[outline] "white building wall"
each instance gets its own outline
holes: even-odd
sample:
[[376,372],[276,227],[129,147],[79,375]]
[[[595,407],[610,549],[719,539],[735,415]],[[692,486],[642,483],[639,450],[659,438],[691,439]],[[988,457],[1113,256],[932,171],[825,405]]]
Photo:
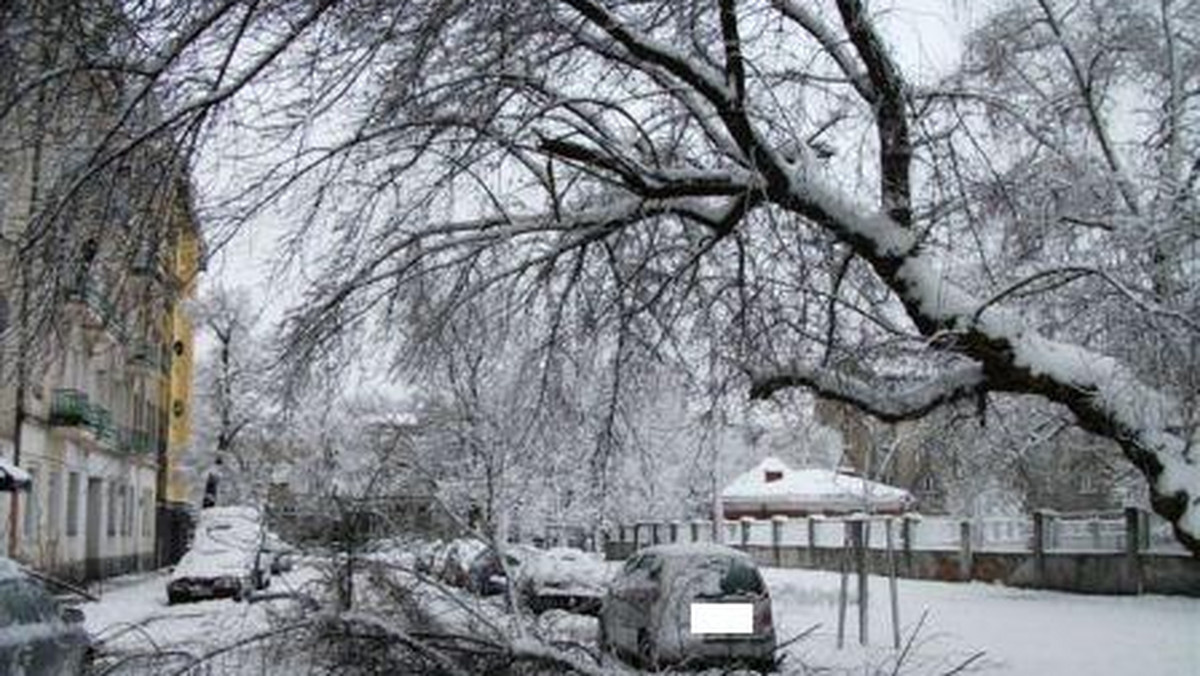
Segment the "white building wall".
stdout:
[[[90,515],[89,486],[93,480],[99,480],[100,499],[95,551],[106,567],[117,566],[130,567],[153,560],[155,535],[154,494],[157,476],[153,458],[106,451],[91,441],[68,438],[78,433],[71,429],[64,433],[57,428],[49,430],[33,422],[26,424],[21,466],[35,479],[32,489],[19,494],[20,508],[18,529],[20,558],[44,570],[82,572],[87,559]],[[8,504],[0,507],[4,519],[4,547],[7,551]]]

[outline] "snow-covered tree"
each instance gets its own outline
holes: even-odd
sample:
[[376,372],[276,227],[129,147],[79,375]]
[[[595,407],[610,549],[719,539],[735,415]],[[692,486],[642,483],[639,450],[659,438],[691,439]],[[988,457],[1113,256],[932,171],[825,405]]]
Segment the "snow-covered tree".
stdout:
[[889,15],[862,0],[622,1],[380,3],[281,1],[266,7],[201,3],[157,16],[167,38],[138,63],[144,83],[163,85],[161,131],[192,139],[220,105],[230,123],[209,147],[238,154],[248,134],[265,150],[245,159],[219,203],[233,223],[277,205],[289,213],[296,261],[308,245],[326,261],[294,319],[290,357],[310,363],[355,330],[370,326],[401,354],[413,349],[415,333],[396,310],[420,303],[434,325],[492,289],[532,311],[549,343],[584,334],[614,349],[601,353],[617,363],[666,360],[762,399],[805,388],[892,421],[918,418],[948,401],[974,400],[982,412],[993,394],[1031,395],[1069,409],[1080,427],[1115,441],[1146,480],[1153,505],[1192,551],[1200,551],[1200,475],[1196,446],[1197,240],[1197,2],[1067,4],[1048,0],[1003,4],[970,40],[961,72],[942,82],[903,71],[891,51]]
[[200,358],[197,375],[197,406],[194,435],[186,462],[195,479],[193,484],[204,489],[203,504],[238,504],[248,500],[263,500],[272,467],[286,451],[280,446],[283,437],[274,433],[272,422],[280,402],[273,395],[268,376],[271,360],[262,335],[256,330],[257,316],[246,290],[215,287],[195,306],[196,321],[202,335],[212,348]]
[[[344,39],[375,55],[371,79],[355,80],[359,59],[320,62],[370,104],[355,108],[349,95],[336,99],[352,125],[311,161],[323,174],[308,206],[311,226],[334,226],[346,242],[299,314],[292,355],[304,359],[346,328],[341,319],[408,302],[440,279],[442,292],[430,299],[449,316],[466,301],[496,287],[547,316],[552,338],[566,325],[620,337],[628,350],[722,371],[760,398],[803,387],[890,421],[917,419],[946,402],[975,399],[983,411],[990,394],[1031,394],[1069,409],[1083,429],[1115,440],[1147,479],[1154,509],[1174,523],[1181,541],[1200,549],[1200,484],[1191,387],[1138,355],[1186,366],[1196,350],[1195,209],[1187,174],[1147,171],[1195,156],[1186,69],[1196,42],[1185,39],[1191,4],[1167,5],[1156,23],[1120,15],[1158,55],[1173,55],[1175,95],[1147,114],[1160,123],[1134,129],[1120,146],[1105,121],[1116,101],[1114,69],[1150,73],[1133,56],[1104,57],[1120,29],[1101,10],[1065,30],[1060,8],[1048,1],[1000,13],[975,36],[962,75],[932,87],[911,84],[893,57],[880,18],[859,0],[812,4],[790,2],[644,3],[565,0],[560,3],[412,7],[346,30]],[[1026,246],[1022,265],[1010,255],[993,271],[993,252],[1052,223],[1057,245]],[[1114,217],[1094,228],[1095,212],[1049,211],[1058,177],[1068,178],[1072,205],[1093,205]],[[1132,351],[1101,335],[1117,308],[1139,332]],[[1024,209],[984,200],[985,179],[1034,172],[1021,181],[992,181],[993,188]],[[1010,101],[1022,115],[986,135],[982,134]],[[1141,246],[1147,231],[1173,233],[1170,248]],[[1005,69],[1027,57],[1035,62],[1011,77]],[[354,211],[321,209],[331,202],[358,204]],[[1178,159],[1157,163],[1160,148]],[[1109,207],[1086,195],[1109,195]],[[1161,200],[1164,182],[1177,187]]]

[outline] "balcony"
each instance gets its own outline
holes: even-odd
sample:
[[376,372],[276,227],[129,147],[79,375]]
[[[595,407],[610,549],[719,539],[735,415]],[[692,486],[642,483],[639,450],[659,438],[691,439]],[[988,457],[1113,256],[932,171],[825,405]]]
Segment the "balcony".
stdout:
[[153,434],[143,430],[129,429],[127,432],[127,448],[129,453],[140,455],[148,455],[153,454],[156,448],[155,441]]
[[128,363],[132,366],[142,370],[147,373],[169,373],[170,358],[168,350],[160,344],[151,341],[141,340],[132,341],[128,354]]
[[123,320],[119,308],[96,280],[86,276],[77,280],[71,287],[66,290],[66,298],[68,302],[73,303],[85,309],[87,325],[92,328],[106,329],[119,338],[123,339],[125,334]]
[[113,447],[117,441],[117,432],[112,423],[111,413],[101,405],[91,403],[86,393],[76,389],[60,388],[53,391],[49,415],[49,421],[52,426],[76,428],[89,432],[95,440],[103,445]]
[[83,426],[87,425],[90,409],[90,405],[87,394],[81,391],[72,389],[55,389],[53,394],[50,411],[50,421],[51,425],[68,426]]

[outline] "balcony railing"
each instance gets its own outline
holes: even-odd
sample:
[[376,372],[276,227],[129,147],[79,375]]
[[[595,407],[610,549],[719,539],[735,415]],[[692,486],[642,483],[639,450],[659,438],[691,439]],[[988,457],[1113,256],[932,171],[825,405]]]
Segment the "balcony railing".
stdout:
[[76,427],[88,431],[98,443],[111,449],[137,454],[152,454],[155,450],[155,442],[154,435],[147,431],[124,427],[114,424],[111,412],[106,408],[90,401],[87,393],[76,389],[60,388],[53,391],[49,419],[51,425],[65,427]]
[[56,389],[53,393],[50,412],[50,424],[65,426],[83,426],[88,425],[91,408],[87,394],[78,390],[70,389]]
[[120,310],[98,282],[90,277],[83,277],[66,290],[67,300],[83,305],[91,312],[98,324],[123,340],[125,336],[125,328]]
[[170,360],[169,353],[165,346],[152,341],[140,340],[134,340],[129,351],[128,362],[132,365],[150,371],[160,372],[165,374],[169,372],[169,366]]
[[87,394],[79,390],[67,388],[55,389],[52,397],[49,417],[51,425],[86,428],[100,442],[111,446],[117,441],[117,435],[112,423],[111,413],[103,406],[90,402]]
[[128,450],[132,453],[142,455],[147,455],[152,454],[155,450],[155,443],[154,436],[149,432],[142,430],[130,429],[128,432]]

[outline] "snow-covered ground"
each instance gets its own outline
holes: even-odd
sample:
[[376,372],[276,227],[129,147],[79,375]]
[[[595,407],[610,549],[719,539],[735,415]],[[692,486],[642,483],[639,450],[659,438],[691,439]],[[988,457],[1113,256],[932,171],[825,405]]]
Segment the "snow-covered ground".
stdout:
[[[1064,674],[1157,676],[1200,674],[1200,599],[1153,596],[1133,597],[1089,596],[1012,589],[994,585],[899,581],[902,638],[907,641],[923,612],[928,613],[898,673],[905,674],[943,674],[982,650],[968,673],[1019,675]],[[108,640],[109,649],[133,652],[155,648],[201,654],[269,628],[269,614],[295,606],[285,600],[248,604],[225,599],[167,607],[164,572],[123,578],[107,583],[101,602],[84,605],[89,632]],[[771,590],[777,631],[781,642],[819,623],[821,628],[786,649],[785,673],[891,674],[897,655],[892,649],[886,579],[871,577],[871,647],[857,645],[856,606],[848,607],[845,650],[836,648],[838,574],[766,568],[765,577]],[[559,625],[550,633],[583,641],[594,640],[595,621],[558,612],[543,618],[543,625]],[[317,577],[315,570],[301,566],[293,573],[273,579],[272,591],[300,588]]]
[[[1200,675],[1200,599],[1157,596],[1128,597],[1075,595],[1055,592],[1022,590],[979,583],[964,584],[900,580],[898,586],[902,642],[907,641],[923,612],[929,612],[900,673],[943,674],[982,650],[985,654],[972,664],[982,673],[1014,675],[1083,674],[1090,676]],[[777,631],[782,641],[820,622],[818,631],[788,649],[789,658],[813,667],[845,667],[852,673],[891,673],[894,663],[887,578],[870,577],[870,648],[857,645],[857,606],[847,607],[846,649],[839,651],[836,646],[839,577],[836,573],[774,569],[764,570],[772,595]],[[857,581],[852,577],[848,583],[852,595]]]
[[[166,586],[171,574],[164,570],[112,579],[103,584],[100,601],[81,605],[86,617],[85,626],[94,639],[99,641],[102,654],[117,655],[149,655],[155,653],[179,652],[198,657],[250,636],[269,630],[271,614],[295,608],[297,601],[282,599],[251,604],[230,599],[211,600],[170,606],[167,602]],[[314,568],[298,567],[295,572],[273,577],[269,592],[302,591],[318,577]],[[173,660],[171,664],[183,664],[182,660]]]

